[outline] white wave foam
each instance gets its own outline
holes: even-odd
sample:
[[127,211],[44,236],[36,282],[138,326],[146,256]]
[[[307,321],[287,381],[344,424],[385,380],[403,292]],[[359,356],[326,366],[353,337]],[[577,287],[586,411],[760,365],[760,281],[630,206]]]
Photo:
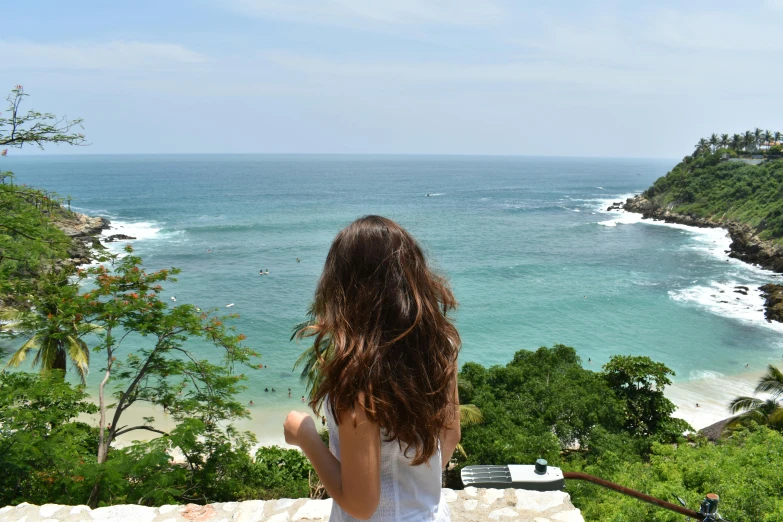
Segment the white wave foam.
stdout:
[[689,380],[691,381],[708,380],[721,379],[725,377],[724,374],[716,371],[704,370],[691,370],[689,373]]
[[614,198],[597,200],[598,204],[597,210],[600,215],[613,215],[612,219],[595,223],[601,226],[612,227],[622,224],[631,224],[642,223],[653,226],[660,226],[682,230],[690,235],[693,241],[687,248],[701,252],[707,255],[745,268],[759,275],[768,277],[774,274],[773,272],[752,266],[734,258],[729,258],[727,253],[731,243],[731,239],[724,228],[703,228],[675,223],[668,223],[660,220],[642,219],[641,214],[628,212],[624,210],[617,210],[607,211],[606,209],[614,203],[634,196],[636,194],[624,194]]
[[[621,211],[616,213],[616,216],[612,219],[604,221],[599,222],[596,224],[603,226],[611,227],[615,227],[619,224],[633,224],[637,223],[642,222],[642,216],[638,214]],[[610,212],[604,212],[605,214]]]
[[[764,300],[756,284],[743,285],[742,283],[734,281],[721,283],[712,280],[709,285],[698,285],[677,290],[671,290],[667,293],[673,301],[694,305],[717,315],[733,319],[756,326],[760,326],[783,332],[783,323],[773,322],[767,322],[764,316]],[[748,288],[746,296],[736,291],[738,286],[744,286]]]
[[110,228],[102,232],[102,237],[108,237],[112,235],[121,234],[133,237],[139,240],[144,240],[153,239],[159,237],[161,229],[155,222],[138,222],[134,223],[130,222],[112,221]]
[[112,253],[121,253],[126,244],[141,241],[153,241],[162,240],[171,241],[177,237],[184,235],[184,230],[168,231],[164,231],[158,223],[149,221],[137,222],[114,221],[112,221],[109,229],[105,230],[101,233],[101,239],[105,239],[116,234],[123,234],[135,238],[135,240],[121,240],[114,242],[103,242]]

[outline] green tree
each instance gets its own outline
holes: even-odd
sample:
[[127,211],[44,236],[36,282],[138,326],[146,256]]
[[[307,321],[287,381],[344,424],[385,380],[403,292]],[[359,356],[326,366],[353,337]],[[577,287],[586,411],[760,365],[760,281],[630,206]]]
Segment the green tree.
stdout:
[[739,134],[735,134],[732,136],[731,143],[731,148],[736,151],[740,151],[742,147],[743,143],[743,139],[741,135]]
[[764,131],[757,127],[753,132],[753,144],[754,150],[759,150],[763,142]]
[[475,404],[484,415],[484,423],[464,428],[462,444],[467,454],[461,463],[500,464],[533,462],[539,455],[559,462],[560,452],[576,447],[589,448],[597,426],[616,433],[622,426],[622,403],[617,399],[599,374],[583,368],[574,348],[556,344],[552,349],[543,347],[534,352],[519,350],[508,365],[486,368],[474,363],[465,363],[460,373],[460,402]]
[[769,365],[767,371],[760,379],[754,391],[757,395],[761,393],[769,394],[769,398],[763,399],[756,397],[741,396],[734,399],[731,403],[729,409],[732,414],[739,414],[735,424],[744,423],[751,420],[771,427],[783,432],[783,404],[779,400],[783,395],[783,373],[773,365]]
[[720,143],[720,139],[717,134],[713,133],[710,137],[709,139],[709,143],[711,148],[711,152],[713,152],[718,149],[717,148],[718,144]]
[[763,141],[766,147],[769,148],[771,144],[773,137],[773,133],[768,130],[763,133]]
[[703,138],[701,138],[695,147],[695,155],[701,155],[706,153],[709,149],[709,144],[707,140]]
[[[188,304],[171,307],[159,295],[163,289],[160,283],[172,280],[178,269],[162,270],[149,273],[142,268],[142,261],[128,245],[124,258],[114,255],[106,257],[110,270],[102,264],[80,272],[78,284],[88,277],[94,278],[96,287],[77,299],[79,313],[89,322],[100,327],[94,349],[105,359],[104,375],[98,387],[99,415],[99,437],[96,461],[99,466],[106,464],[112,442],[117,436],[137,430],[145,430],[165,434],[150,417],[141,425],[123,425],[123,414],[135,403],[146,403],[164,408],[177,423],[198,421],[203,428],[200,437],[221,437],[218,423],[245,417],[250,413],[234,396],[244,388],[241,383],[247,377],[235,370],[243,365],[251,369],[251,360],[258,354],[243,344],[245,336],[237,333],[224,322],[235,316],[219,317]],[[186,344],[191,339],[200,339],[218,350],[210,355],[211,360],[199,358]],[[114,412],[109,423],[108,417],[107,386],[111,383],[116,386]],[[121,362],[118,358],[131,337],[141,344]],[[101,477],[100,473],[90,496],[91,506],[99,500]]]
[[9,105],[6,111],[7,116],[0,116],[0,146],[20,148],[27,144],[33,144],[41,148],[48,144],[85,145],[85,139],[83,134],[71,131],[76,128],[81,128],[82,118],[70,120],[66,117],[59,117],[51,113],[44,113],[34,110],[22,111],[20,107],[25,98],[29,96],[20,85],[16,85],[6,99]]
[[12,373],[2,372],[0,376],[0,470],[0,504],[7,505],[23,502],[75,504],[82,503],[84,498],[80,493],[83,488],[83,466],[95,458],[97,430],[83,423],[74,421],[78,415],[95,413],[98,408],[87,400],[82,387],[74,387],[53,375],[42,376],[17,372]]
[[647,437],[671,443],[691,427],[684,421],[670,417],[677,407],[664,396],[664,387],[671,384],[669,377],[675,373],[663,364],[656,362],[645,356],[613,356],[604,367],[604,377],[609,386],[625,404],[625,430],[634,436]]
[[755,150],[756,139],[754,135],[751,131],[746,131],[743,137],[743,146],[745,151],[750,153]]
[[723,148],[728,148],[731,142],[730,139],[729,134],[722,134],[720,138],[720,147]]
[[39,292],[32,296],[32,305],[30,311],[20,311],[13,309],[0,310],[0,317],[11,321],[7,328],[6,335],[16,337],[28,335],[27,339],[9,360],[7,366],[18,367],[25,361],[32,350],[36,353],[32,363],[33,367],[39,366],[42,374],[57,370],[56,374],[64,379],[69,359],[83,384],[89,368],[90,351],[83,337],[97,330],[96,326],[83,322],[80,314],[76,313],[74,305],[78,296],[78,288],[68,282],[67,271],[48,272],[40,276]]

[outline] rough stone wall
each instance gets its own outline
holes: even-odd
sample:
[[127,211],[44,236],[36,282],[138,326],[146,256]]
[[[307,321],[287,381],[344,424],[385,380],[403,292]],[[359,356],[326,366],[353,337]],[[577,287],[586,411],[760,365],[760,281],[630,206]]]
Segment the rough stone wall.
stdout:
[[[265,501],[258,500],[205,505],[167,505],[156,508],[134,505],[119,505],[92,510],[86,506],[65,506],[53,504],[38,506],[24,503],[19,505],[0,508],[0,522],[188,522],[273,522],[328,521],[333,500],[287,499]],[[580,512],[571,504],[569,495],[563,492],[543,492],[509,489],[478,489],[470,487],[460,491],[444,489],[442,494],[450,509],[452,522],[466,521],[563,522],[585,522]]]

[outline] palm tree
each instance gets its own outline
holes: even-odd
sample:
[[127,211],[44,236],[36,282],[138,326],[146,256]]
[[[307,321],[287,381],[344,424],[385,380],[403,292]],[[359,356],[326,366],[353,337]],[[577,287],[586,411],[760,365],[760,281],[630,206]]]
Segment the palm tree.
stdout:
[[720,144],[721,148],[728,148],[730,143],[730,139],[729,134],[722,134],[720,138]]
[[711,147],[711,151],[713,152],[718,149],[717,148],[717,144],[718,145],[720,141],[718,136],[714,133],[710,136],[709,141],[709,143]]
[[697,155],[705,153],[708,149],[709,144],[707,140],[703,138],[701,138],[695,147],[695,154]]
[[32,334],[22,346],[12,355],[6,367],[19,367],[27,358],[31,351],[37,351],[32,362],[33,367],[40,366],[41,373],[48,373],[54,370],[60,371],[63,378],[67,369],[67,361],[70,360],[82,383],[85,383],[89,367],[90,351],[82,336],[97,329],[94,325],[63,321],[50,312],[41,314],[41,311],[25,312],[6,308],[0,315],[0,319],[7,322],[5,326],[9,330],[19,325],[26,325],[35,324]]
[[769,148],[773,138],[773,134],[771,131],[767,130],[768,131],[765,131],[763,135],[763,139],[767,148]]
[[780,131],[776,131],[774,134],[774,139],[777,145],[778,144],[779,144],[781,140],[781,133]]
[[743,136],[743,145],[746,152],[751,152],[754,148],[756,141],[752,132],[747,130]]
[[741,149],[743,141],[742,136],[738,134],[734,134],[732,138],[731,139],[731,148],[736,151],[739,152]]
[[757,150],[758,149],[759,149],[763,140],[763,131],[759,128],[758,127],[754,129],[753,133],[754,141]]
[[[483,423],[484,419],[483,414],[478,407],[472,404],[460,404],[460,426],[463,427]],[[456,448],[464,457],[468,457],[461,443],[458,443]]]
[[739,414],[734,424],[738,424],[750,419],[778,430],[783,430],[783,404],[779,400],[783,394],[783,371],[769,364],[767,373],[761,377],[754,391],[755,394],[767,393],[771,396],[764,400],[757,397],[750,397],[744,396],[738,397],[731,402],[729,409],[732,414]]
[[48,373],[58,369],[63,380],[69,360],[84,384],[89,367],[90,351],[83,338],[87,335],[100,329],[96,326],[82,321],[83,317],[73,306],[79,288],[67,282],[71,272],[67,270],[50,272],[40,277],[39,284],[33,303],[29,310],[6,309],[0,312],[0,319],[5,322],[4,329],[20,332],[13,337],[27,336],[25,342],[12,355],[5,367],[17,367],[26,361],[31,352],[36,352],[32,362],[33,367],[40,367],[41,373]]

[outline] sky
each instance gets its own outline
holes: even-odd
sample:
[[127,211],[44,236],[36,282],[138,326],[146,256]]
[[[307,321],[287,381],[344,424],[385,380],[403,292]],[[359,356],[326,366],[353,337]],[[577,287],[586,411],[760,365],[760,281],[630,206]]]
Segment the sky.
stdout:
[[137,0],[129,3],[100,0],[27,0],[6,5],[0,45],[0,86],[24,85],[27,107],[83,119],[89,147],[51,147],[49,153],[369,153],[533,155],[678,158],[690,153],[697,140],[714,132],[734,134],[757,127],[783,132],[783,0],[730,1],[673,1],[379,0]]

